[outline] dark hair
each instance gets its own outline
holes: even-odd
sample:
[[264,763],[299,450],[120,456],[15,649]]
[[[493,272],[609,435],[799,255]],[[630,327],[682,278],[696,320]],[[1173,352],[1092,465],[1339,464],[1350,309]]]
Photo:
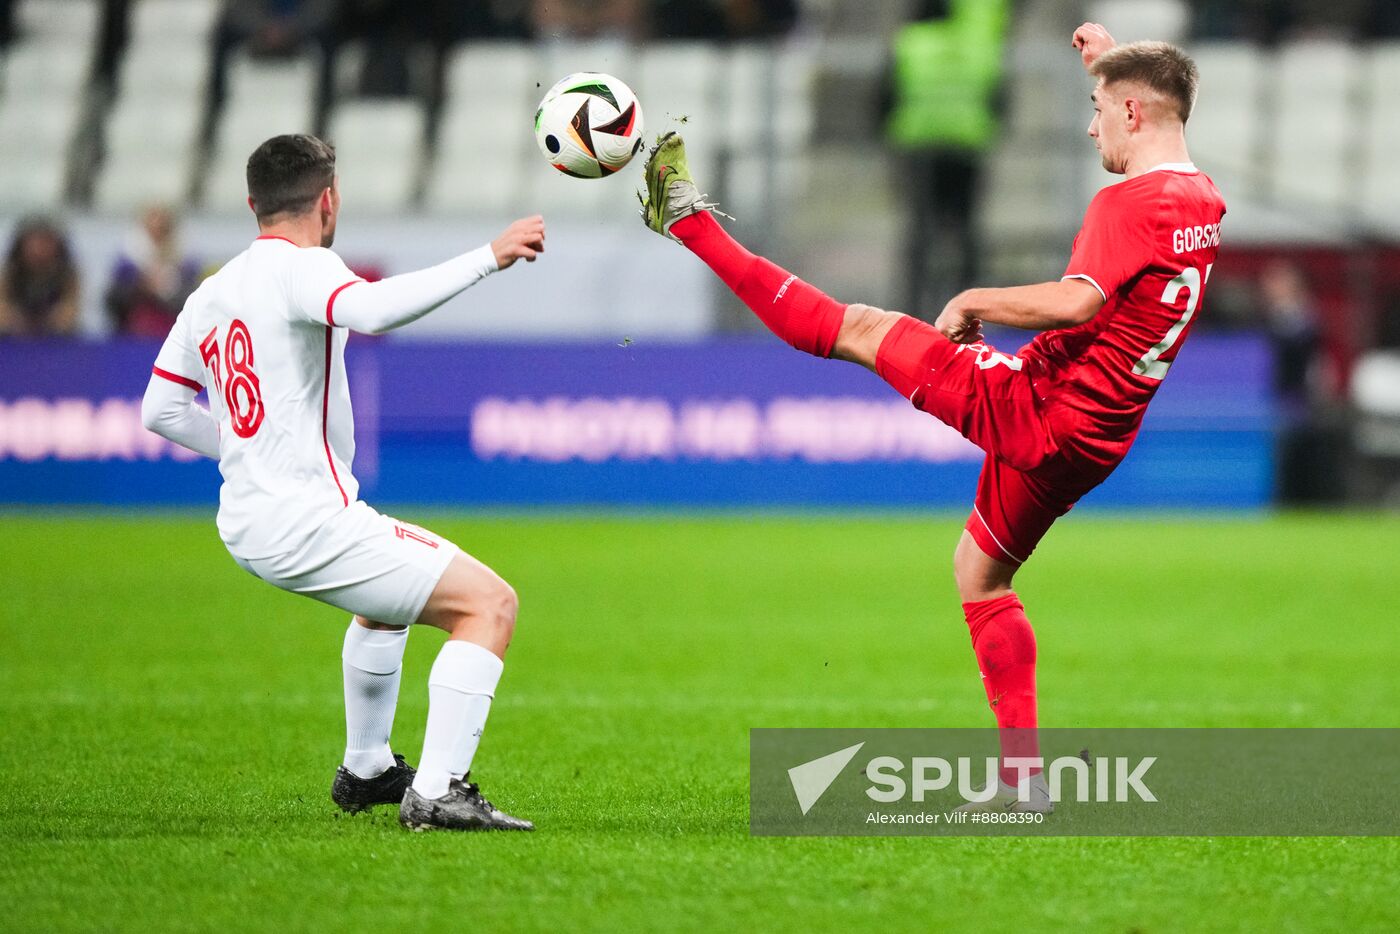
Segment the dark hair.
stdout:
[[[3,277],[7,293],[4,297],[30,315],[38,314],[59,301],[63,291],[77,278],[77,271],[66,236],[57,223],[45,217],[32,216],[22,220],[16,228],[5,261]],[[56,244],[55,268],[51,271],[36,270],[24,265],[22,255],[24,242],[33,235],[50,237]]]
[[1144,41],[1114,47],[1100,56],[1090,68],[1090,73],[1108,84],[1124,81],[1138,83],[1167,98],[1183,125],[1187,122],[1194,106],[1199,78],[1199,72],[1193,60],[1182,50],[1165,42]]
[[275,136],[261,144],[248,159],[246,174],[249,194],[257,220],[262,221],[282,213],[299,214],[312,210],[321,192],[332,185],[335,174],[335,151],[332,145],[308,133]]

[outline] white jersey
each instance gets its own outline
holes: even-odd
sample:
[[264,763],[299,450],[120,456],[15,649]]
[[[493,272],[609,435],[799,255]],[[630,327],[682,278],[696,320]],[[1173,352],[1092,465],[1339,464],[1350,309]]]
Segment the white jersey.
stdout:
[[[329,248],[302,248],[282,237],[261,237],[192,293],[158,356],[143,405],[143,419],[152,430],[218,460],[223,478],[217,527],[227,547],[237,557],[250,560],[287,556],[299,551],[328,519],[357,501],[359,486],[351,470],[354,452],[353,417],[343,355],[349,330],[380,334],[418,319],[498,268],[490,244],[432,267],[365,284]],[[208,387],[210,412],[195,407],[189,392]]]
[[344,360],[348,331],[334,326],[334,302],[340,291],[361,281],[329,248],[300,248],[286,239],[260,238],[200,285],[187,301],[155,362],[157,375],[207,387],[211,413],[219,425],[219,463],[223,480],[217,526],[231,552],[249,560],[285,553],[358,496],[358,484],[351,469],[354,453],[353,416]]

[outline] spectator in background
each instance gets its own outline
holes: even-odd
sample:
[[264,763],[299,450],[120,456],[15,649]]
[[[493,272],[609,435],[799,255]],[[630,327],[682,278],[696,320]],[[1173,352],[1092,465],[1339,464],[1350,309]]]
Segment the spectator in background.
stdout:
[[225,98],[229,58],[235,50],[245,49],[254,57],[273,58],[295,56],[311,45],[322,50],[323,83],[327,78],[329,65],[328,46],[330,25],[338,0],[227,0],[214,32],[209,83],[211,104],[203,131],[205,140],[212,138],[214,123],[212,119]]
[[1239,39],[1270,45],[1286,40],[1321,38],[1353,41],[1388,34],[1397,25],[1395,0],[1219,0],[1191,0],[1192,32],[1196,37],[1212,39]]
[[1341,453],[1347,449],[1346,433],[1330,423],[1316,389],[1318,381],[1314,372],[1319,358],[1319,309],[1302,269],[1295,262],[1279,259],[1265,267],[1259,278],[1260,312],[1274,351],[1274,386],[1280,406],[1277,441],[1278,495],[1283,502],[1323,502],[1338,499],[1342,487],[1336,480],[1346,472]]
[[140,224],[133,232],[114,269],[106,298],[107,309],[117,332],[128,335],[163,339],[168,333],[187,298],[197,285],[200,277],[200,267],[197,261],[182,252],[177,235],[176,219],[169,208],[153,205],[144,212]]
[[0,49],[6,47],[14,40],[16,33],[14,21],[14,0],[0,0]]
[[[895,35],[887,102],[889,143],[905,158],[899,184],[909,217],[906,239],[904,309],[911,314],[937,311],[948,297],[972,285],[977,277],[978,244],[974,216],[984,154],[994,141],[997,125],[997,99],[1002,73],[1001,61],[1010,0],[919,0],[914,19]],[[944,267],[941,275],[928,269],[930,252],[939,254]]]
[[534,0],[531,15],[535,36],[539,39],[597,39],[601,38],[636,39],[643,34],[647,11],[642,0]]
[[0,273],[0,336],[40,337],[72,335],[76,332],[79,306],[79,275],[64,233],[54,222],[45,218],[31,218],[20,223]]
[[1275,371],[1275,389],[1281,399],[1290,404],[1301,406],[1307,404],[1314,366],[1317,358],[1319,332],[1317,307],[1302,271],[1296,264],[1278,259],[1263,270],[1259,281],[1261,306],[1265,326],[1274,349]]
[[772,37],[784,34],[795,26],[799,12],[796,0],[656,0],[652,5],[653,32],[658,38],[675,39],[723,39],[736,40]]
[[364,54],[350,92],[365,97],[406,97],[423,92],[422,55],[428,45],[438,40],[442,19],[439,4],[429,2],[403,3],[394,0],[342,0],[334,27],[334,43],[338,48],[353,40],[362,43]]
[[531,35],[530,19],[532,12],[532,0],[427,0],[435,20],[439,25],[436,39],[439,45],[447,45],[464,40],[499,39],[528,39]]
[[227,0],[217,28],[218,43],[226,48],[246,47],[252,55],[260,57],[283,57],[297,54],[309,43],[321,44],[335,6],[334,0]]

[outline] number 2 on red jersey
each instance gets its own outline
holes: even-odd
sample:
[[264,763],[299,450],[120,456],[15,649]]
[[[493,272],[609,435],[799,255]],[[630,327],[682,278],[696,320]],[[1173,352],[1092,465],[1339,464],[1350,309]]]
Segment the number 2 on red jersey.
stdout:
[[[204,365],[210,370],[215,390],[221,393],[235,434],[241,438],[252,438],[263,422],[265,411],[258,378],[254,369],[254,355],[251,335],[245,323],[239,319],[234,319],[229,323],[222,359],[217,339],[217,328],[209,332],[199,346]],[[228,379],[224,379],[225,369]]]
[[1198,309],[1203,289],[1213,269],[1213,264],[1208,264],[1203,275],[1196,267],[1188,267],[1168,283],[1160,299],[1165,305],[1174,306],[1183,290],[1188,293],[1184,312],[1167,332],[1163,339],[1151,347],[1134,365],[1132,372],[1150,379],[1163,380],[1171,365],[1171,361],[1164,361],[1159,358],[1176,343]]

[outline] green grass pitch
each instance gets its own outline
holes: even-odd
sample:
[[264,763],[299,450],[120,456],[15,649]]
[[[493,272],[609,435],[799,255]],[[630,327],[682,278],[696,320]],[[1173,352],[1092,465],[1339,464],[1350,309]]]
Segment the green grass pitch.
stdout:
[[[946,516],[592,517],[431,516],[404,510],[492,564],[519,588],[523,613],[475,773],[493,800],[539,823],[535,835],[411,835],[399,830],[393,809],[340,817],[327,796],[343,742],[339,655],[344,615],[254,581],[226,557],[208,516],[0,517],[0,724],[0,930],[148,930],[853,929],[969,931],[1397,930],[1400,842],[1392,839],[758,839],[747,836],[747,730],[752,727],[978,726],[990,723],[948,568],[960,523]],[[1295,515],[1222,520],[1072,515],[1051,534],[1018,583],[1039,635],[1044,726],[1400,726],[1400,518]],[[420,630],[410,638],[395,746],[417,761],[426,704],[426,674],[442,635]],[[1400,807],[1394,788],[1377,789],[1378,807]]]

